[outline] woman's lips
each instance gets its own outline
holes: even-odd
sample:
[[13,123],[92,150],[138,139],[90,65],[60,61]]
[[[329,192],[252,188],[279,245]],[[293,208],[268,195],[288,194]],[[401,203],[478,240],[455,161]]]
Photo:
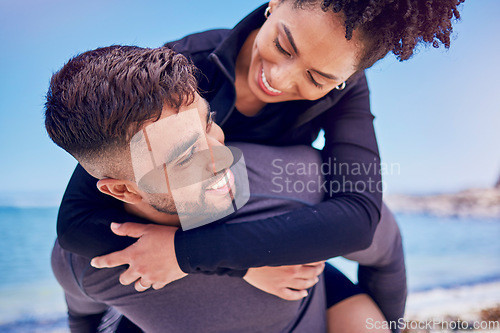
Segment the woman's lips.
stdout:
[[270,86],[265,75],[263,68],[261,68],[261,75],[259,75],[258,82],[260,87],[267,95],[274,96],[278,96],[283,94],[283,92]]

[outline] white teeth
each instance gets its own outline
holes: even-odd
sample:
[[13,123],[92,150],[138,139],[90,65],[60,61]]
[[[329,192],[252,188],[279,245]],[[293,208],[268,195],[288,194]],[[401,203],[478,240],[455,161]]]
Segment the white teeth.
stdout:
[[222,187],[227,185],[229,180],[229,176],[226,172],[222,178],[215,184],[210,187],[210,189],[217,189],[222,188]]
[[263,68],[261,74],[262,80],[263,82],[265,87],[270,91],[274,93],[282,93],[282,91],[276,89],[270,86],[265,76],[265,75]]

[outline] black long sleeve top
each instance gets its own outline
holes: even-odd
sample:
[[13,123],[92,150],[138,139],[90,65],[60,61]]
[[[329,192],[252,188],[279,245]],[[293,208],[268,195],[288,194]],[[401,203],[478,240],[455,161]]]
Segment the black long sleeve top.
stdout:
[[[268,104],[254,117],[245,116],[235,109],[236,93],[234,83],[234,68],[237,55],[249,33],[264,24],[264,5],[245,18],[231,30],[212,30],[191,35],[166,45],[190,58],[200,70],[199,81],[201,94],[217,112],[216,121],[224,130],[227,141],[239,141],[282,146],[286,145],[311,144],[322,128],[325,133],[325,145],[322,151],[323,162],[328,164],[324,187],[327,193],[324,201],[312,207],[306,207],[283,215],[249,223],[226,224],[217,222],[187,231],[178,231],[175,236],[175,247],[177,259],[182,270],[187,273],[225,274],[242,275],[247,268],[268,265],[297,264],[322,260],[366,248],[370,245],[379,220],[382,198],[378,151],[369,104],[369,92],[364,72],[359,73],[350,78],[344,90],[333,90],[318,101],[296,101]],[[89,175],[81,166],[77,166],[66,191],[59,212],[57,229],[60,245],[67,250],[90,257],[122,249],[133,243],[135,239],[113,235],[109,227],[111,222],[149,222],[125,212],[120,202],[99,192],[96,187],[97,180]]]

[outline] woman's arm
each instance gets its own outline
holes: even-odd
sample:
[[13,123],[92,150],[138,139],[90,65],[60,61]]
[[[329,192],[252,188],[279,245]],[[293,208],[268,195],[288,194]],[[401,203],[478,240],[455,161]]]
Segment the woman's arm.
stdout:
[[[326,141],[323,158],[326,162],[330,157],[332,171],[327,173],[325,187],[330,199],[312,207],[303,208],[283,215],[249,223],[225,224],[213,224],[184,232],[178,231],[175,236],[175,253],[164,253],[168,257],[175,255],[182,270],[187,273],[202,273],[227,272],[268,265],[288,265],[318,261],[364,249],[370,245],[378,220],[381,202],[380,177],[378,170],[378,152],[372,122],[373,118],[369,111],[367,82],[363,80],[344,96],[345,104],[324,114]],[[114,235],[109,228],[110,221],[138,221],[137,217],[125,214],[120,206],[107,204],[95,187],[95,179],[91,181],[84,177],[82,182],[78,175],[71,182],[61,208],[61,212],[69,212],[59,216],[59,236],[67,240],[61,245],[69,250],[86,255],[96,252],[92,248],[111,251],[123,247],[132,240]],[[345,168],[334,171],[335,166]],[[340,185],[340,190],[335,189]]]
[[66,250],[89,258],[123,249],[135,242],[134,238],[116,236],[110,229],[111,222],[127,222],[148,223],[147,221],[135,216],[126,213],[121,202],[100,192],[96,185],[98,180],[90,175],[78,164],[70,180],[62,200],[59,210],[57,224],[57,233],[60,246]]
[[209,272],[218,267],[229,267],[235,269],[271,265],[289,265],[317,261],[361,250],[370,245],[379,220],[382,198],[378,151],[369,104],[369,92],[364,75],[344,96],[336,107],[322,115],[326,143],[322,153],[324,162],[330,167],[331,172],[325,172],[327,200],[311,207],[302,208],[283,215],[250,223],[230,224],[213,224],[184,232],[178,231],[175,237],[175,248],[177,259],[182,270],[186,272]]
[[[112,232],[110,227],[112,222],[133,222],[143,224],[146,228],[151,222],[126,212],[122,202],[100,192],[96,185],[98,180],[87,173],[79,163],[70,180],[59,209],[57,225],[58,242],[62,249],[90,258],[122,250],[136,242],[137,238],[118,235]],[[247,270],[235,270],[227,268],[221,269],[217,268],[207,274],[243,276]],[[175,258],[175,254],[164,251],[168,259]],[[165,249],[162,242],[159,248],[159,252]],[[176,229],[164,226],[165,229]]]

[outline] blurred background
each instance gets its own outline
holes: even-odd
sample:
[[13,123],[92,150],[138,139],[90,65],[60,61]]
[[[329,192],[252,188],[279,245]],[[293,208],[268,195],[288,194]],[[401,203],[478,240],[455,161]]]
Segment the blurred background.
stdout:
[[[461,8],[462,19],[455,26],[451,50],[421,47],[411,60],[400,63],[391,54],[368,71],[375,125],[383,163],[388,166],[384,181],[388,202],[396,213],[405,239],[410,291],[408,317],[424,317],[437,312],[471,314],[500,303],[500,246],[497,240],[500,235],[500,194],[493,188],[500,175],[500,102],[498,98],[500,70],[498,63],[500,22],[497,18],[500,2],[494,0],[468,1]],[[71,57],[90,49],[113,44],[129,44],[147,47],[155,47],[188,34],[214,28],[230,28],[264,1],[253,0],[171,1],[90,0],[77,2],[58,0],[33,1],[0,0],[0,148],[2,180],[0,184],[0,222],[4,231],[0,235],[0,332],[65,331],[63,296],[50,271],[49,255],[54,240],[57,208],[68,180],[76,164],[74,159],[50,141],[43,126],[43,106],[50,76]],[[354,266],[349,261],[336,261],[355,281]],[[468,300],[467,306],[457,307],[457,296]]]

